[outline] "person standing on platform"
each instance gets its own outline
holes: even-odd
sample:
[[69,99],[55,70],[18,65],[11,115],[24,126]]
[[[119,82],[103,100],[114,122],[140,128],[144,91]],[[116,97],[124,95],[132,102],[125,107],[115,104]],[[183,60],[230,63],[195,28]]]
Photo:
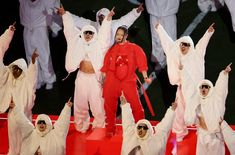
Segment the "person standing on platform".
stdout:
[[197,138],[196,155],[224,155],[225,153],[224,141],[221,130],[220,124],[225,112],[225,107],[226,99],[228,92],[228,84],[229,74],[231,70],[231,62],[225,69],[221,71],[217,80],[215,86],[213,86],[212,82],[206,79],[200,81],[197,88],[197,92],[195,98],[191,99],[192,104],[191,105],[190,112],[185,119],[186,123],[193,124],[197,124]]
[[104,104],[106,116],[106,120],[107,136],[114,136],[116,128],[115,124],[118,99],[121,94],[122,89],[127,99],[131,106],[135,120],[136,121],[144,118],[144,110],[140,101],[138,93],[136,81],[138,77],[135,72],[137,68],[142,75],[146,83],[151,84],[152,79],[148,77],[147,72],[148,69],[146,56],[142,48],[136,44],[132,43],[127,40],[128,34],[128,28],[125,26],[120,26],[116,32],[115,39],[115,43],[108,51],[105,56],[103,66],[100,71],[103,73],[104,79],[103,90]]
[[18,109],[18,105],[14,103],[14,100],[12,100],[10,106],[15,118],[15,122],[21,132],[22,136],[22,143],[20,153],[20,155],[65,155],[66,153],[66,140],[69,129],[72,103],[69,98],[69,100],[65,105],[60,115],[57,120],[53,125],[49,116],[45,114],[39,114],[36,119],[35,124],[34,126],[29,119],[25,117],[25,115]]
[[[3,65],[3,58],[5,53],[8,48],[13,36],[15,29],[14,25],[11,25],[0,38],[0,59],[1,57],[0,66],[0,113],[6,112],[9,107],[10,102],[13,97],[15,101],[18,106],[19,106],[19,110],[22,112],[31,120],[32,114],[32,107],[34,106],[36,81],[37,81],[37,66],[36,59],[39,55],[35,52],[33,52],[30,65],[27,67],[25,60],[21,58],[16,60],[7,66]],[[11,108],[8,112],[8,130],[9,148],[8,155],[20,155],[21,135],[18,126],[16,125],[15,118],[13,114]]]
[[172,85],[177,85],[177,89],[176,96],[178,99],[178,106],[176,110],[176,115],[175,120],[173,126],[173,132],[176,133],[177,140],[178,142],[182,141],[184,137],[188,134],[188,130],[184,120],[185,111],[187,111],[187,107],[191,102],[192,97],[195,93],[198,82],[204,79],[205,69],[205,60],[206,48],[211,37],[214,32],[214,28],[213,27],[214,23],[209,27],[203,36],[198,42],[195,47],[193,42],[190,36],[186,36],[182,37],[175,41],[169,36],[160,23],[157,23],[156,27],[156,31],[158,34],[163,48],[166,55],[167,63],[167,69],[169,80]]
[[89,107],[94,117],[94,120],[92,124],[92,128],[105,128],[105,118],[104,105],[102,96],[101,75],[100,69],[102,66],[103,58],[109,47],[110,43],[110,37],[112,16],[114,15],[114,7],[111,11],[105,18],[97,34],[96,30],[93,26],[89,25],[84,26],[80,31],[75,24],[71,14],[62,7],[58,9],[58,14],[62,15],[64,27],[64,32],[67,43],[67,51],[66,55],[65,66],[66,70],[70,73],[75,71],[79,68],[75,82],[74,103],[74,114],[75,128],[80,132],[85,133],[89,128],[90,124],[90,120]]
[[163,155],[165,154],[167,141],[172,128],[173,120],[174,120],[175,112],[174,112],[177,106],[177,101],[173,102],[171,107],[169,107],[163,119],[154,127],[152,127],[151,123],[147,120],[146,119],[142,119],[135,123],[135,121],[133,117],[132,110],[123,93],[122,94],[120,98],[121,102],[122,116],[123,140],[121,154],[124,155],[135,155],[139,154],[148,155]]
[[[49,90],[53,88],[53,84],[56,80],[56,76],[53,67],[51,56],[49,38],[49,30],[51,30],[55,36],[61,28],[60,23],[62,22],[57,18],[54,17],[58,15],[54,11],[56,7],[60,7],[60,0],[19,0],[20,4],[20,23],[24,26],[23,35],[24,44],[26,57],[28,64],[31,60],[32,52],[37,48],[40,56],[38,60],[38,74],[37,89],[39,89],[46,84],[45,88]],[[58,21],[53,20],[58,19]]]

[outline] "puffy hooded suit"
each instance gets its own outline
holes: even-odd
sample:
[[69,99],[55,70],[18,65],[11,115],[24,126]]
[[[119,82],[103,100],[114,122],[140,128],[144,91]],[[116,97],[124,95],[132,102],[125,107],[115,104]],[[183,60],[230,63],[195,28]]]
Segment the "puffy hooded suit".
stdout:
[[[89,111],[88,101],[94,118],[93,127],[104,127],[105,123],[105,118],[104,107],[102,97],[102,89],[100,81],[101,77],[100,69],[102,65],[104,56],[109,47],[110,42],[111,20],[109,21],[105,18],[100,29],[98,33],[94,27],[90,25],[84,26],[81,31],[77,28],[74,22],[70,13],[68,11],[62,16],[63,20],[65,37],[67,41],[67,50],[65,64],[66,70],[70,73],[75,71],[80,68],[80,64],[83,60],[90,61],[95,72],[95,74],[88,74],[81,71],[78,71],[77,77],[75,81],[74,108],[74,112],[75,126],[77,130],[81,132],[85,132],[89,127],[90,121]],[[90,31],[94,32],[93,37],[90,41],[85,41],[83,32]]]
[[[1,37],[1,44],[0,42],[1,49],[0,58],[1,56],[0,65],[0,113],[5,112],[8,108],[12,98],[13,98],[17,106],[19,106],[20,111],[23,112],[31,121],[31,114],[32,116],[31,110],[34,105],[35,95],[35,86],[37,79],[37,65],[36,61],[34,64],[31,63],[28,68],[25,59],[18,59],[6,67],[3,63],[3,58],[6,51],[9,45],[13,35],[13,31],[7,30]],[[8,115],[8,126],[9,146],[9,150],[8,155],[18,155],[20,150],[21,140],[21,135],[19,130],[15,122],[15,118],[10,109]],[[12,65],[17,65],[22,71],[21,75],[16,79],[14,77],[12,71]]]
[[[198,122],[197,118],[203,118],[207,128],[207,130],[204,129],[199,126],[198,128],[197,149],[196,155],[211,155],[209,154],[217,155],[221,155],[225,154],[224,142],[222,137],[219,123],[224,116],[225,110],[225,103],[228,91],[228,74],[225,74],[224,71],[221,71],[214,87],[212,83],[208,80],[203,80],[199,82],[197,89],[198,91],[196,95],[192,100],[192,104],[190,105],[190,109],[191,111],[187,113],[187,117],[185,117],[185,121],[189,124],[193,124]],[[200,86],[202,85],[209,85],[210,87],[209,92],[207,96],[202,96],[200,92]]]
[[[145,119],[140,120],[135,124],[131,108],[129,103],[127,103],[121,106],[122,110],[122,116],[123,138],[122,149],[121,154],[124,155],[129,155],[136,147],[140,146],[140,148],[139,152],[141,152],[145,155],[163,155],[165,154],[166,144],[171,130],[175,112],[170,107],[167,111],[164,118],[153,128],[149,121]],[[142,138],[139,137],[137,133],[137,126],[140,124],[146,124],[148,128],[146,135]]]
[[[170,38],[164,28],[159,24],[156,30],[160,38],[163,49],[166,55],[168,76],[171,84],[178,86],[176,94],[176,98],[178,98],[178,105],[176,111],[176,115],[173,127],[173,132],[175,132],[179,138],[183,137],[188,133],[184,119],[184,111],[187,110],[187,105],[191,103],[189,102],[195,93],[198,82],[204,78],[205,67],[204,66],[205,61],[204,59],[207,45],[213,33],[207,31],[194,47],[194,44],[191,38],[187,36],[182,37],[175,41]],[[189,49],[187,54],[183,55],[181,52],[180,46],[181,42],[189,43],[190,45]],[[181,63],[183,66],[183,70],[178,69]]]
[[[114,38],[116,31],[119,26],[126,25],[128,27],[130,27],[140,15],[142,13],[137,13],[137,8],[135,8],[127,14],[121,17],[120,19],[112,20],[111,27],[111,40],[110,44],[111,46],[114,42]],[[98,16],[100,15],[104,15],[106,17],[110,12],[110,10],[106,8],[103,8],[98,11],[97,10],[96,17],[96,21],[92,21],[88,19],[85,19],[85,18],[73,15],[73,18],[76,26],[81,29],[86,25],[91,25],[95,27],[98,32],[101,26],[99,22],[99,20]]]
[[[35,122],[35,126],[19,111],[17,106],[16,105],[13,109],[14,116],[15,114],[16,121],[22,134],[22,138],[23,138],[21,147],[21,151],[20,154],[23,155],[33,155],[37,152],[39,152],[43,155],[65,155],[66,153],[66,139],[68,132],[70,121],[71,111],[71,107],[70,107],[66,104],[63,109],[57,121],[56,121],[53,126],[51,120],[48,115],[42,114],[38,115],[38,116]],[[40,131],[37,124],[39,120],[43,120],[46,122],[46,126],[47,126],[45,131],[41,132]]]

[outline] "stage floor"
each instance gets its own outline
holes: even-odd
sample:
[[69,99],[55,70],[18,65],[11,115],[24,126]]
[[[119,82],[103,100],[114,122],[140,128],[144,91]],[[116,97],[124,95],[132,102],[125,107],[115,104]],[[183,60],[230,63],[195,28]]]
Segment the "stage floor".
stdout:
[[[89,130],[86,134],[82,134],[76,131],[73,124],[73,119],[71,116],[71,120],[69,132],[67,138],[66,154],[69,155],[111,155],[109,154],[116,155],[120,155],[121,146],[122,142],[122,128],[120,122],[117,122],[117,133],[113,137],[109,138],[105,136],[105,129],[101,129]],[[195,128],[189,128],[189,135],[181,142],[176,142],[174,134],[171,134],[168,140],[166,152],[166,155],[171,155],[173,150],[177,152],[177,155],[195,155],[196,137],[196,132]],[[0,155],[4,155],[7,154],[8,150],[7,124],[6,114],[0,116],[0,131],[1,135],[0,142]],[[57,119],[57,116],[50,116],[53,121]],[[229,155],[227,148],[226,149],[226,155]],[[152,122],[153,125],[157,124],[157,122]],[[235,130],[235,125],[231,127]],[[36,115],[32,116],[35,120]]]

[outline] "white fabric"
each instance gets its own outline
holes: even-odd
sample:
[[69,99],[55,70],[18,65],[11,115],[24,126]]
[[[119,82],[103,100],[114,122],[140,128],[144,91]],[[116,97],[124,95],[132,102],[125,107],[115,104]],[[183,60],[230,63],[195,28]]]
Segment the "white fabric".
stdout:
[[61,29],[60,27],[59,29],[59,24],[55,23],[54,18],[55,15],[56,17],[55,8],[60,6],[60,0],[36,0],[33,2],[30,0],[19,0],[20,4],[20,21],[21,23],[24,27],[23,37],[26,56],[28,62],[30,62],[33,51],[37,48],[37,51],[39,55],[38,59],[39,65],[38,83],[41,84],[46,83],[51,84],[56,81],[56,78],[52,64],[50,49],[48,33],[48,27],[54,28],[56,28],[51,30],[55,33]]
[[[13,110],[13,112],[17,123],[18,123],[20,131],[21,131],[23,140],[22,143],[20,155],[34,155],[35,152],[39,149],[42,154],[43,155],[65,155],[66,153],[66,138],[68,133],[70,121],[71,112],[71,108],[66,104],[61,113],[58,119],[54,124],[52,129],[50,118],[48,116],[44,115],[39,115],[40,119],[44,119],[48,123],[50,129],[47,133],[42,136],[42,135],[37,133],[39,132],[36,128],[20,111],[19,112],[16,106]],[[35,123],[36,124],[39,119],[38,117]]]
[[235,144],[235,131],[228,125],[226,121],[223,121],[221,124],[221,129],[224,139],[225,142],[229,150],[231,155],[235,155],[235,146],[234,148]]
[[[13,100],[17,106],[19,106],[20,111],[23,112],[30,120],[32,115],[31,111],[34,104],[35,96],[35,86],[37,79],[37,63],[33,64],[31,63],[28,68],[26,63],[24,59],[18,59],[10,64],[9,66],[5,66],[2,59],[0,62],[0,113],[1,113],[5,112],[8,108],[11,101],[12,96]],[[9,110],[8,117],[8,126],[9,146],[9,150],[8,154],[11,155],[18,155],[20,150],[21,139],[21,135],[19,130],[15,122],[15,118],[11,110]],[[13,35],[13,33],[8,31],[4,35],[8,34],[5,39],[2,38],[3,36],[2,35],[0,40],[3,43],[0,43],[1,47],[1,58],[3,58],[6,51]],[[13,77],[12,70],[12,65],[16,65],[22,69],[23,71],[21,75],[16,79]]]
[[74,106],[74,116],[75,126],[77,130],[81,132],[85,132],[89,127],[90,123],[89,108],[90,107],[92,114],[94,118],[92,126],[94,128],[98,127],[101,128],[105,127],[105,119],[104,104],[102,96],[102,89],[101,85],[97,80],[95,74],[87,74],[80,71],[79,70],[75,83],[75,87],[74,104],[75,102]]
[[196,151],[196,155],[225,155],[225,149],[224,145],[223,138],[220,132],[216,133],[211,133],[208,131],[202,130],[204,129],[199,128],[197,132],[197,142]]
[[[178,87],[176,94],[178,99],[179,109],[176,110],[176,116],[173,128],[174,132],[182,135],[177,135],[181,137],[187,134],[186,125],[189,122],[184,122],[183,118],[188,117],[188,112],[190,115],[191,107],[191,100],[194,95],[196,91],[196,86],[200,80],[204,79],[204,74],[205,70],[204,63],[204,59],[208,42],[213,33],[206,32],[202,38],[198,42],[195,47],[193,42],[190,36],[186,36],[182,37],[175,41],[170,37],[164,29],[160,23],[156,30],[159,36],[164,51],[166,55],[167,67],[168,76],[170,81],[171,85],[178,85],[179,89]],[[189,50],[187,54],[183,55],[180,50],[180,42],[185,42],[190,44]],[[180,62],[183,66],[183,70],[179,70]]]
[[[74,110],[75,126],[78,131],[84,132],[88,129],[90,120],[88,103],[89,103],[93,116],[94,116],[93,127],[104,127],[105,123],[105,115],[103,102],[102,95],[102,90],[100,82],[101,76],[100,68],[102,67],[103,61],[104,56],[108,49],[110,44],[111,22],[105,18],[100,28],[98,34],[93,26],[89,25],[84,26],[81,31],[77,29],[70,13],[66,12],[63,16],[64,30],[65,37],[67,41],[67,49],[65,65],[66,69],[69,73],[74,71],[78,69],[81,62],[88,56],[94,70],[95,74],[88,75],[79,71],[76,78],[75,85]],[[85,41],[83,33],[88,30],[94,32],[93,38],[89,42]]]
[[[171,130],[174,117],[174,111],[173,111],[170,106],[167,111],[164,118],[154,127],[154,131],[149,121],[145,120],[139,120],[136,125],[135,123],[131,108],[129,103],[128,103],[124,105],[121,105],[122,111],[122,118],[123,136],[123,140],[121,154],[124,155],[128,155],[136,146],[140,146],[141,150],[143,153],[143,155],[163,155],[165,154],[166,144]],[[144,138],[140,138],[136,133],[137,127],[139,123],[143,123],[147,125],[149,129],[148,128],[147,134]]]
[[[110,47],[114,42],[114,38],[116,31],[119,26],[125,25],[129,28],[135,21],[140,15],[142,13],[137,13],[137,8],[134,9],[125,15],[120,18],[121,19],[112,20],[111,27],[111,36]],[[100,12],[101,13],[105,15],[105,16],[108,15],[109,11],[107,8],[101,8],[96,14],[96,19],[97,21],[92,21],[88,19],[85,19],[85,18],[73,15],[73,17],[76,27],[78,27],[80,29],[86,25],[90,25],[94,26],[97,30],[98,32],[101,26],[98,21],[98,16]]]
[[0,36],[0,60],[1,64],[3,62],[3,58],[6,51],[9,47],[9,46],[14,34],[14,31],[11,31],[9,27],[8,29],[6,29],[4,33]]
[[176,41],[177,33],[177,23],[176,14],[178,11],[180,3],[180,0],[146,0],[145,2],[146,8],[150,16],[151,39],[152,41],[152,56],[157,59],[152,61],[157,61],[161,66],[163,69],[166,65],[166,58],[163,50],[161,44],[159,37],[155,30],[155,27],[157,22],[161,23],[164,28],[172,39]]
[[224,0],[229,10],[231,17],[233,30],[235,33],[235,1],[233,0]]

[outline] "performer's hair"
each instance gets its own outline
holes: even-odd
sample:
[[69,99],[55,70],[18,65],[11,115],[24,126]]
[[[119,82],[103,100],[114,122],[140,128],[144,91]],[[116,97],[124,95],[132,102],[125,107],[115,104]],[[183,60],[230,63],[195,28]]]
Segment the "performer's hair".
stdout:
[[[120,29],[124,31],[124,34],[128,34],[128,27],[125,25],[121,25],[123,26],[120,26],[116,29],[119,30]],[[117,31],[116,30],[116,32],[117,32]]]

